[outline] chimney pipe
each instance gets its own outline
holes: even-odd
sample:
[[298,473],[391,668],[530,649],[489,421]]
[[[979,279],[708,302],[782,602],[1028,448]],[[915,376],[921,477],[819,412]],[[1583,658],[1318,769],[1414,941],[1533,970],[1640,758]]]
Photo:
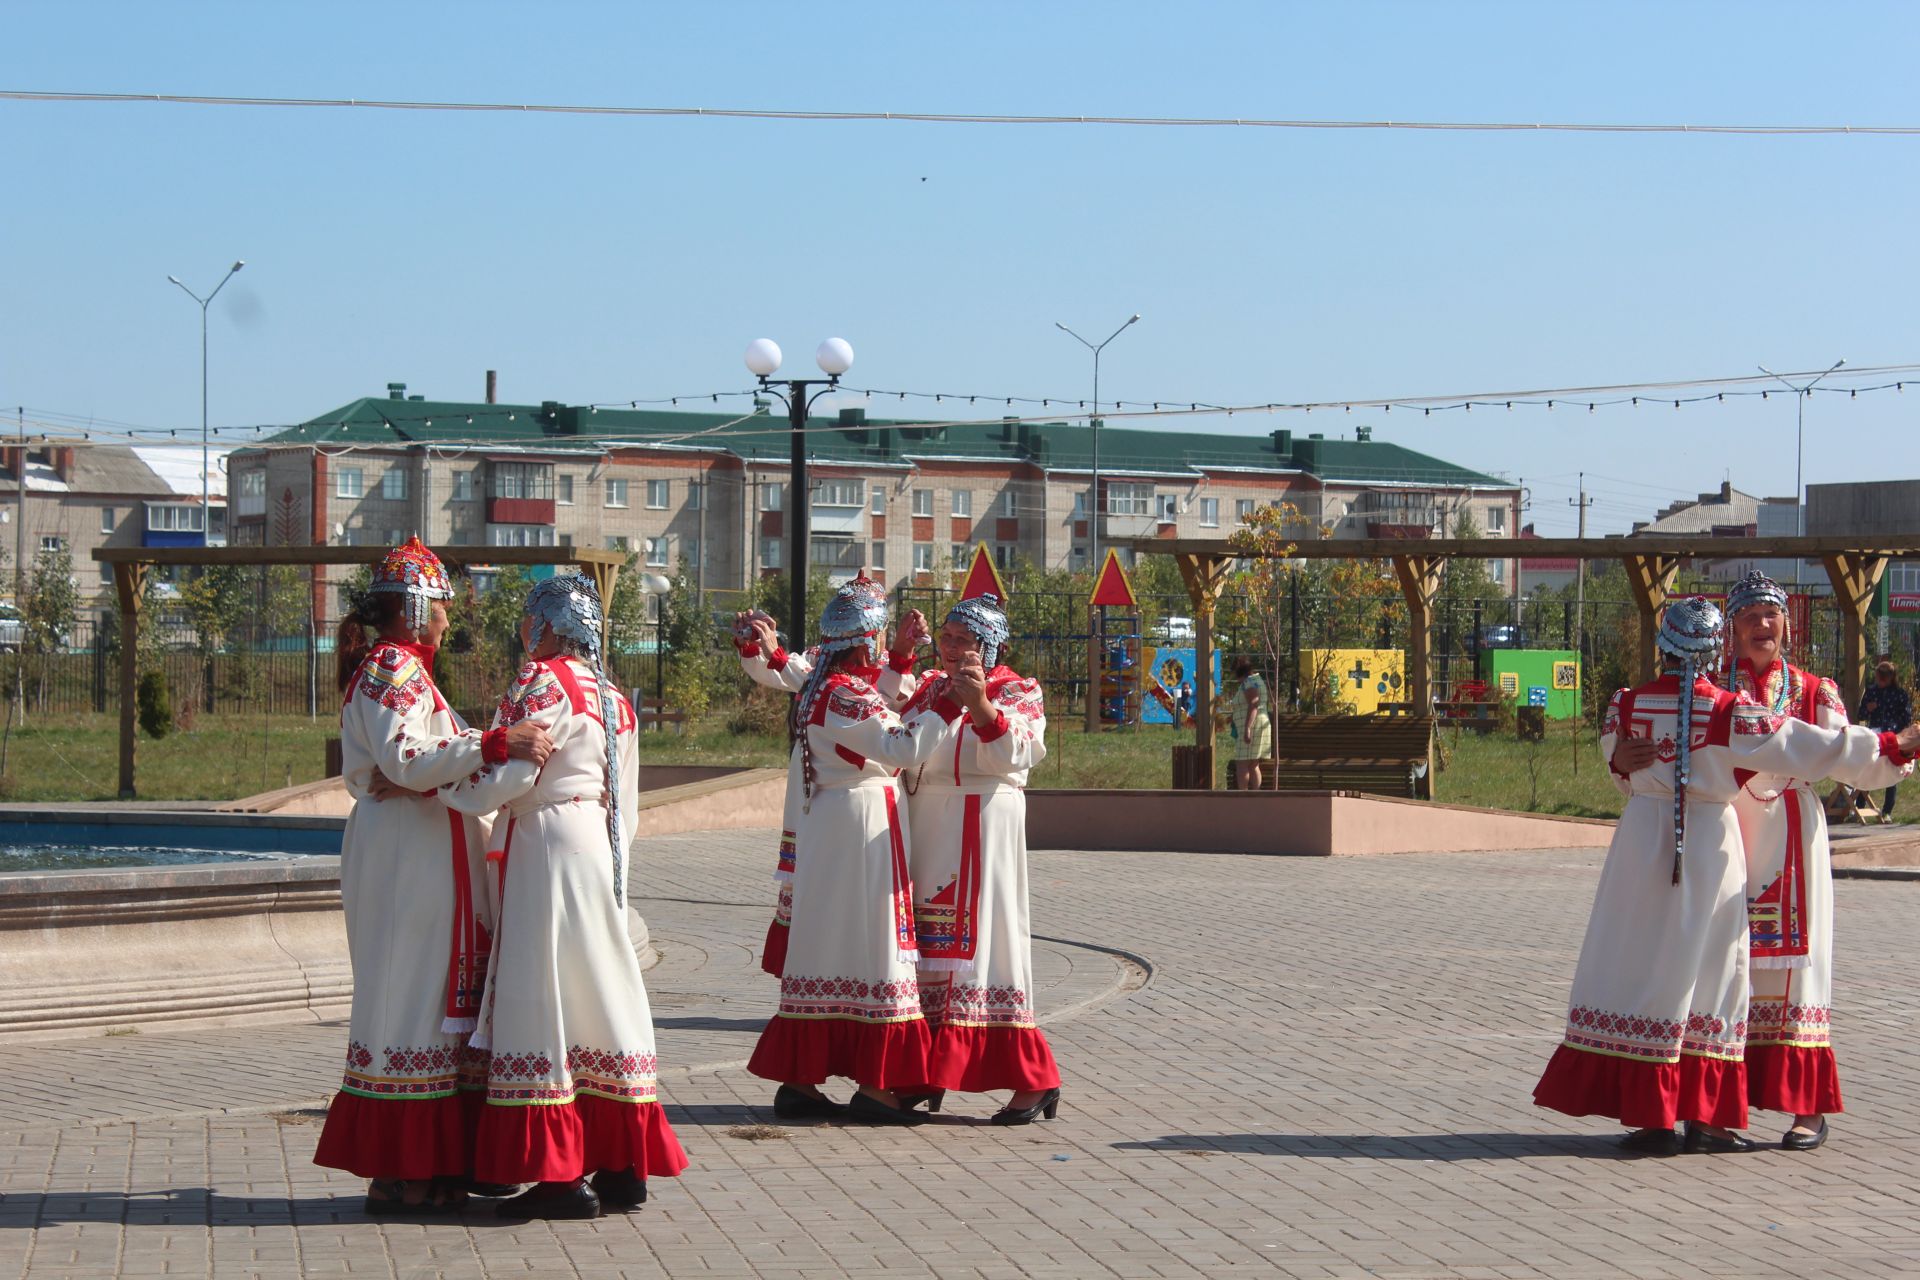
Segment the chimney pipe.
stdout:
[[488,369],[485,374],[485,404],[497,404],[497,374],[496,370]]

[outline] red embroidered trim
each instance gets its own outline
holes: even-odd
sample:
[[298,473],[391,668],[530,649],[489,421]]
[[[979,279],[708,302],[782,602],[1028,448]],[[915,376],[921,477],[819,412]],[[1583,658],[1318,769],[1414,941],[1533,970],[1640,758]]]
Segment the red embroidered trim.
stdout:
[[770,671],[777,672],[781,671],[789,664],[790,656],[783,648],[777,647],[767,656],[766,665]]
[[980,742],[985,743],[994,741],[1005,735],[1009,727],[1009,718],[1004,710],[996,710],[996,717],[993,723],[984,730],[974,725],[974,731]]
[[899,674],[909,674],[913,671],[915,664],[915,656],[910,653],[903,655],[889,653],[888,658],[888,665],[895,672]]
[[484,732],[481,737],[482,758],[485,763],[493,765],[505,764],[509,757],[505,728],[494,728]]

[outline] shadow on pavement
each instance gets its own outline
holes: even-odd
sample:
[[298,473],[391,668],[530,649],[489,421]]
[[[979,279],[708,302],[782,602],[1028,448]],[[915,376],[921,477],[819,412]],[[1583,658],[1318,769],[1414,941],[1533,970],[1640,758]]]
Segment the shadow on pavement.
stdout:
[[655,1017],[652,1022],[656,1030],[688,1030],[751,1033],[757,1034],[767,1025],[768,1015],[740,1018],[732,1018],[708,1016]]
[[1113,1143],[1114,1148],[1168,1153],[1264,1155],[1320,1159],[1360,1159],[1445,1162],[1550,1157],[1603,1158],[1636,1158],[1618,1148],[1619,1134],[1583,1135],[1523,1133],[1469,1133],[1426,1135],[1312,1134],[1243,1134],[1175,1135],[1141,1141]]
[[214,1193],[200,1186],[148,1192],[56,1192],[43,1195],[10,1194],[0,1199],[0,1231],[86,1224],[122,1224],[130,1228],[149,1226],[240,1227],[308,1226],[369,1222],[381,1223],[476,1224],[491,1219],[493,1201],[476,1199],[463,1209],[429,1217],[370,1217],[363,1212],[364,1193],[357,1189],[338,1194],[300,1197],[238,1196]]

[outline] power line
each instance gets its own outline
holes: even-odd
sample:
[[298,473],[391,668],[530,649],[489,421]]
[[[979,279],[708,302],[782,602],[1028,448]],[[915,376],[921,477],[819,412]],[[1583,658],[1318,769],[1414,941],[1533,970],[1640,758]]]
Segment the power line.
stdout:
[[1130,116],[1085,114],[944,113],[903,111],[811,111],[738,108],[668,107],[541,103],[464,102],[338,98],[293,98],[140,93],[87,93],[0,89],[0,100],[68,104],[153,104],[240,107],[320,108],[475,113],[510,113],[657,118],[742,119],[813,123],[861,122],[990,125],[1084,125],[1139,128],[1221,128],[1518,133],[1522,132],[1776,136],[1918,136],[1920,125],[1635,123],[1360,120],[1217,117]]

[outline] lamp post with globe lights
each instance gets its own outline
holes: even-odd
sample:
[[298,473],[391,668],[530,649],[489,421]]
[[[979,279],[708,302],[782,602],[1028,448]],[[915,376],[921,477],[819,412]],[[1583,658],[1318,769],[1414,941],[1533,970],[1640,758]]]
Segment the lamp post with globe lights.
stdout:
[[202,298],[175,276],[169,275],[166,279],[178,287],[198,304],[202,312],[202,521],[202,546],[210,545],[211,531],[208,425],[208,340],[207,315],[210,304],[231,277],[245,266],[244,260],[236,260],[222,279],[206,297]]
[[791,461],[786,516],[789,548],[788,565],[790,596],[788,627],[790,646],[795,653],[804,648],[809,562],[809,494],[805,426],[813,402],[835,389],[854,361],[854,350],[843,338],[831,337],[820,343],[815,354],[816,365],[827,375],[824,379],[773,378],[783,359],[780,347],[770,339],[758,338],[749,344],[743,357],[750,372],[758,378],[761,391],[779,397],[787,407],[790,426]]

